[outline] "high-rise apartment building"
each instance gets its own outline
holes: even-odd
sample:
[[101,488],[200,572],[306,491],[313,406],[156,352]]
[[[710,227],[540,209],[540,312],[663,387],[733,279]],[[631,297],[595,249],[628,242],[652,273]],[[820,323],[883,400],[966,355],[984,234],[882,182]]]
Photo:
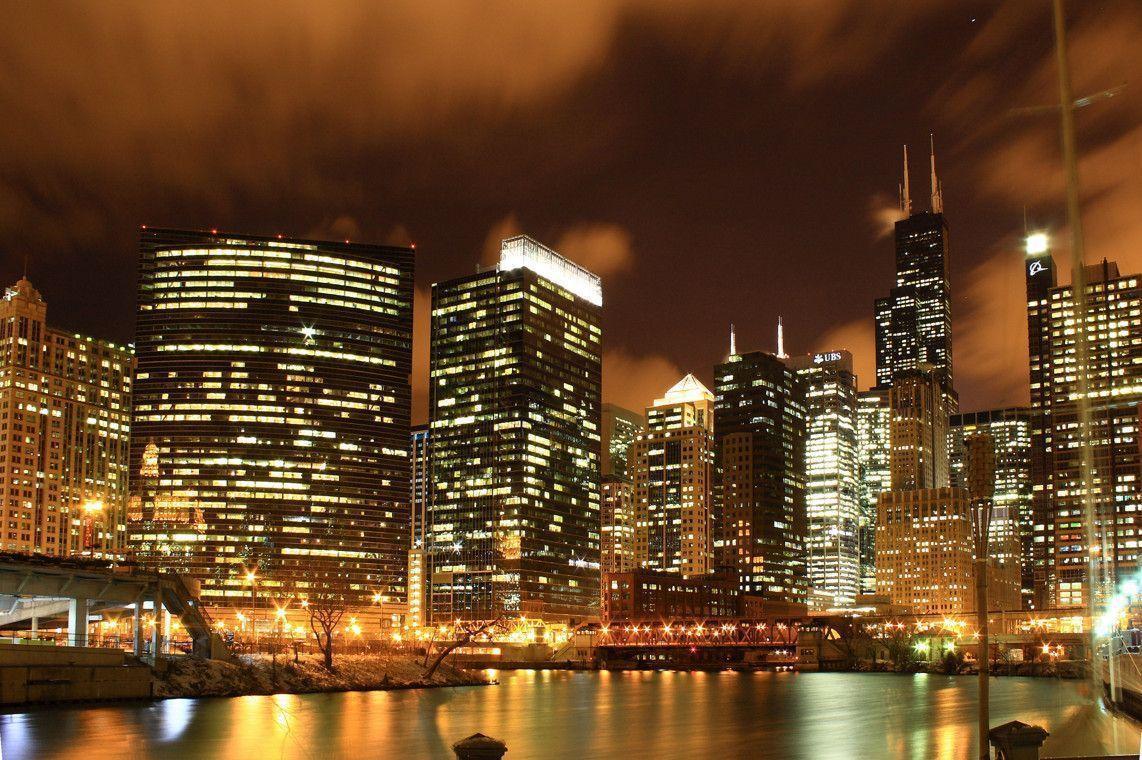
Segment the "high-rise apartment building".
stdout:
[[603,404],[602,409],[601,444],[602,451],[601,460],[601,475],[630,479],[628,471],[628,453],[637,436],[645,427],[645,420],[643,416],[613,404]]
[[128,467],[133,355],[129,348],[49,327],[45,300],[26,277],[5,290],[0,306],[0,515],[3,519],[0,551],[64,557],[79,556],[118,558],[123,556],[128,493]]
[[433,496],[426,542],[433,622],[458,618],[491,619],[504,615],[534,617],[549,620],[577,620],[597,613],[599,601],[600,533],[599,487],[602,290],[599,278],[525,235],[503,240],[497,267],[433,286],[430,373],[430,424]]
[[605,475],[601,480],[601,574],[628,572],[638,567],[635,550],[637,523],[635,512],[634,487],[630,480],[612,475]]
[[137,560],[149,566],[189,573],[200,581],[205,604],[270,609],[270,603],[329,593],[369,606],[374,599],[397,614],[404,611],[409,535],[409,421],[414,251],[407,248],[231,234],[143,228],[141,232],[137,334],[138,359],[131,454],[135,498],[129,539]]
[[943,385],[939,370],[922,364],[918,369],[905,371],[897,375],[889,395],[890,429],[890,475],[893,490],[909,490],[945,487],[949,485],[948,424],[949,393]]
[[830,606],[853,605],[860,588],[860,556],[859,543],[860,511],[858,479],[857,387],[851,354],[846,351],[832,351],[791,358],[787,363],[803,381],[806,411],[805,478],[807,522],[806,553],[809,579],[814,591],[831,599]]
[[906,606],[915,614],[958,614],[974,609],[974,578],[970,499],[966,489],[943,487],[884,492],[878,502],[876,549],[876,594],[889,597],[893,604]]
[[431,501],[432,485],[429,440],[429,429],[427,425],[419,425],[412,428],[410,439],[410,495],[411,513],[410,530],[411,542],[408,554],[408,609],[406,621],[412,627],[419,627],[428,622],[425,541]]
[[876,539],[876,594],[888,596],[894,604],[908,606],[915,614],[942,614],[966,612],[975,604],[972,588],[974,554],[971,527],[971,499],[966,489],[949,487],[948,420],[949,393],[945,387],[943,372],[923,363],[917,369],[902,371],[895,376],[888,400],[890,419],[890,491],[884,491],[878,496]]
[[631,460],[636,517],[635,556],[638,567],[695,576],[712,572],[712,515],[714,448],[714,396],[699,380],[688,374],[646,409],[647,429],[635,439],[631,452]]
[[[1043,576],[1045,602],[1052,607],[1086,607],[1092,600],[1087,566],[1093,552],[1099,569],[1096,588],[1133,574],[1138,567],[1139,513],[1136,508],[1142,473],[1138,433],[1142,386],[1142,298],[1138,275],[1121,275],[1114,261],[1086,267],[1086,323],[1079,325],[1071,286],[1045,287],[1054,273],[1045,245],[1030,256],[1027,263],[1029,326],[1031,342],[1032,419],[1033,441],[1044,450],[1035,452],[1032,477],[1046,476],[1043,483],[1035,483],[1036,544],[1045,544]],[[1090,434],[1083,435],[1079,405],[1081,391],[1076,335],[1084,331],[1087,345],[1087,398],[1090,414]],[[1082,463],[1084,446],[1090,457],[1090,494],[1084,481]],[[1094,520],[1087,516],[1086,499],[1090,499]]]
[[716,449],[720,480],[715,518],[715,550],[717,565],[737,570],[743,592],[782,602],[806,603],[809,589],[805,549],[807,528],[805,482],[806,401],[803,380],[778,357],[759,351],[731,354],[725,362],[715,366],[716,421]]
[[876,349],[877,385],[888,386],[899,373],[917,368],[922,362],[931,365],[944,375],[946,386],[953,386],[951,316],[948,266],[949,246],[948,226],[943,213],[942,190],[936,176],[934,150],[931,155],[932,208],[930,212],[912,212],[907,148],[905,148],[904,178],[901,211],[904,218],[895,223],[896,281],[889,297],[876,300]]
[[967,442],[972,436],[986,435],[993,443],[995,453],[993,510],[989,539],[989,557],[994,560],[991,572],[993,579],[1006,585],[1017,585],[1021,591],[1017,604],[1004,604],[1002,609],[1013,609],[1017,606],[1031,608],[1033,601],[1033,581],[1031,487],[1031,428],[1030,413],[1027,408],[1008,408],[953,415],[949,427],[949,446],[952,486],[967,488],[966,466]]
[[877,503],[880,493],[891,490],[890,443],[891,417],[888,388],[875,388],[858,393],[857,418],[858,462],[858,497],[860,513],[859,534],[860,569],[860,590],[862,594],[875,594],[875,540],[877,516]]

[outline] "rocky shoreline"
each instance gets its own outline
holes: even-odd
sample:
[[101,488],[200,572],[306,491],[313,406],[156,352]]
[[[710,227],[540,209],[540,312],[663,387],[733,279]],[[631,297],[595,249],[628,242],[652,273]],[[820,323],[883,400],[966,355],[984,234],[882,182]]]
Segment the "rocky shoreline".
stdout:
[[283,693],[310,693],[373,690],[388,690],[453,686],[484,685],[491,683],[483,674],[441,664],[430,681],[423,678],[424,670],[419,659],[402,655],[341,655],[336,657],[333,671],[327,670],[317,656],[302,656],[296,664],[291,657],[279,656],[276,663],[266,655],[242,655],[233,663],[189,657],[167,661],[154,672],[154,697],[159,698],[185,698],[189,697],[263,695]]

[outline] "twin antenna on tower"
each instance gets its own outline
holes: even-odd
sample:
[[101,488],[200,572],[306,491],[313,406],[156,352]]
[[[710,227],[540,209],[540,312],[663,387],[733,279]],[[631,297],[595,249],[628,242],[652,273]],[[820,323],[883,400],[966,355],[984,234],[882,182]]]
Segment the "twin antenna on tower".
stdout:
[[[933,136],[930,133],[931,209],[933,213],[943,213],[943,205],[942,186],[937,176],[936,168]],[[900,211],[907,217],[913,215],[910,188],[908,149],[906,144],[903,149],[904,157],[903,185],[899,186],[900,202]]]
[[[784,335],[782,318],[779,314],[777,322],[777,351],[776,356],[780,359],[788,359],[789,357],[784,350]],[[737,356],[736,335],[735,324],[730,323],[730,345],[729,356]]]

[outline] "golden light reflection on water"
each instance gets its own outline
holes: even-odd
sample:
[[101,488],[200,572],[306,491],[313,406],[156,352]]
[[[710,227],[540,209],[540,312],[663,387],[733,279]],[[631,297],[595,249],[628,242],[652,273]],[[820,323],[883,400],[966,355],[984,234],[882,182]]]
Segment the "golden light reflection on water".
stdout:
[[[662,758],[717,757],[803,758],[842,757],[971,758],[975,747],[975,680],[970,678],[857,674],[499,671],[500,686],[424,690],[186,700],[82,709],[46,710],[0,718],[5,760],[70,758],[100,747],[99,757],[229,757],[276,758],[451,757],[450,743],[478,731],[506,740],[510,758],[606,758],[626,755]],[[993,680],[992,725],[1016,718],[1045,726],[1052,733],[1044,754],[1058,756],[1138,751],[1139,727],[1090,703],[1083,683],[1029,679]]]

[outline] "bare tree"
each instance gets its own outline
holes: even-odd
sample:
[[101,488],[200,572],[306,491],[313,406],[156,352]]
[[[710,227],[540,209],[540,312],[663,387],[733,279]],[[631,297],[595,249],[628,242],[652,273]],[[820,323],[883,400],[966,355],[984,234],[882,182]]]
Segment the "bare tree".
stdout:
[[333,657],[335,636],[347,611],[351,606],[352,599],[347,581],[342,578],[325,578],[319,587],[307,597],[307,607],[310,627],[314,634],[317,645],[324,658],[324,666],[329,670],[333,670]]
[[[476,621],[458,621],[453,624],[458,636],[440,651],[426,671],[424,676],[425,680],[430,680],[442,661],[454,650],[471,642],[475,637],[492,630],[503,628],[505,619],[502,615],[493,620],[484,622]],[[426,663],[429,653],[426,651]]]

